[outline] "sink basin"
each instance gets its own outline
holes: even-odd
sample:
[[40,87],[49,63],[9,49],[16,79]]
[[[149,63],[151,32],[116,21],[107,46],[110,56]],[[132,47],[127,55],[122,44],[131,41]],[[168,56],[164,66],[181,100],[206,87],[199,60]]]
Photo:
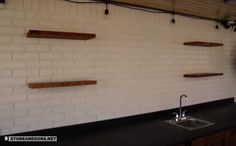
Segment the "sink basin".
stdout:
[[177,121],[174,120],[176,119],[166,121],[166,122],[179,127],[182,128],[189,130],[195,130],[210,126],[214,125],[214,123],[200,119],[192,117],[190,117],[188,116],[185,120]]

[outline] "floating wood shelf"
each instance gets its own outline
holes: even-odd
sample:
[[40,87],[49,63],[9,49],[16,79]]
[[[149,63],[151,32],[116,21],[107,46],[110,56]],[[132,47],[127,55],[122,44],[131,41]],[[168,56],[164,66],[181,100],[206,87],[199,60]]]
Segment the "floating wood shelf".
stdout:
[[89,85],[93,85],[97,84],[97,81],[95,80],[84,80],[80,81],[76,81],[60,82],[51,82],[35,83],[28,83],[28,87],[32,89],[48,88],[62,87],[77,86]]
[[208,47],[212,47],[223,46],[223,43],[208,42],[196,41],[192,41],[194,42],[185,42],[184,45],[197,46]]
[[190,74],[184,74],[184,77],[193,78],[199,78],[204,77],[217,76],[221,76],[224,74],[222,73],[194,73]]
[[96,37],[96,34],[86,33],[82,33],[66,32],[51,31],[35,30],[29,30],[26,36],[29,38],[44,38],[61,39],[66,39],[83,40],[87,40],[92,39]]

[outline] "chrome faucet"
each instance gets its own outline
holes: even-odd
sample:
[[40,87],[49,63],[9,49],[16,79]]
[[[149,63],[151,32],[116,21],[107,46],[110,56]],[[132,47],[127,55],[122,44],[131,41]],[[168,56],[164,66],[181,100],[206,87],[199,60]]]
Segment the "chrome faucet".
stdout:
[[182,113],[182,98],[184,97],[187,102],[188,100],[188,99],[187,95],[184,94],[180,96],[179,109],[179,114],[175,112],[172,114],[175,114],[176,115],[175,120],[178,121],[186,119],[186,111],[188,110],[184,110]]
[[185,97],[185,100],[188,101],[188,99],[187,95],[184,94],[180,96],[180,100],[179,109],[179,117],[180,119],[185,118],[186,118],[185,113],[186,112],[185,110],[182,114],[182,98]]

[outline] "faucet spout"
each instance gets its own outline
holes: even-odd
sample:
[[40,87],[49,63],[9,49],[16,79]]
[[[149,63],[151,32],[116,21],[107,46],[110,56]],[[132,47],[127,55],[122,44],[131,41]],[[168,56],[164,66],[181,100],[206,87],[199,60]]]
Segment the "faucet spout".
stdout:
[[179,110],[179,119],[181,120],[183,118],[182,113],[182,98],[184,97],[187,102],[188,100],[188,99],[187,95],[184,94],[180,96]]

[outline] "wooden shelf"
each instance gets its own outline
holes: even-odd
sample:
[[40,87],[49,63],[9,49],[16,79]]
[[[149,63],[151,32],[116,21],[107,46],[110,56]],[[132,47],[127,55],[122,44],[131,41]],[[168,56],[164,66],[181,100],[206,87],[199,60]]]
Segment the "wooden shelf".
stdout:
[[62,87],[77,86],[89,85],[93,85],[97,84],[97,81],[95,80],[84,80],[80,81],[76,81],[60,82],[50,82],[34,83],[28,83],[28,87],[32,89],[48,88]]
[[199,78],[204,77],[217,76],[221,76],[224,74],[222,73],[194,73],[190,74],[184,74],[184,77],[193,78]]
[[65,39],[82,40],[88,40],[92,39],[96,37],[96,34],[86,33],[82,33],[66,32],[51,31],[35,30],[29,30],[26,36],[29,38],[43,38],[60,39]]
[[196,41],[192,41],[194,42],[184,42],[184,45],[197,46],[208,47],[212,47],[223,46],[223,43],[208,42]]

